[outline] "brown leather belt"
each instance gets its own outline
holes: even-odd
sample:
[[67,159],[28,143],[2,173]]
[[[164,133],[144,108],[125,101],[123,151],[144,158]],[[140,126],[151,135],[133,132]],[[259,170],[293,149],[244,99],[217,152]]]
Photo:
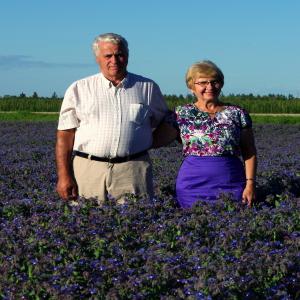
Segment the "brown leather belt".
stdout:
[[89,153],[86,153],[78,151],[73,151],[73,154],[76,156],[82,157],[88,159],[98,161],[112,163],[121,163],[129,161],[139,157],[147,154],[149,152],[146,150],[141,152],[140,152],[130,155],[123,157],[116,157],[112,158],[106,157],[100,157],[88,154]]

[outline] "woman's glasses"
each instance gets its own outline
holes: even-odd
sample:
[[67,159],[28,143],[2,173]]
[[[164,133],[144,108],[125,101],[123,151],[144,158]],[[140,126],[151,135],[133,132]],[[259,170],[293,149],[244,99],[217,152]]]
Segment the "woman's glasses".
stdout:
[[207,87],[210,83],[213,87],[218,88],[220,88],[222,83],[218,80],[204,80],[206,81],[201,81],[195,82],[193,83],[199,85],[199,86],[204,88]]

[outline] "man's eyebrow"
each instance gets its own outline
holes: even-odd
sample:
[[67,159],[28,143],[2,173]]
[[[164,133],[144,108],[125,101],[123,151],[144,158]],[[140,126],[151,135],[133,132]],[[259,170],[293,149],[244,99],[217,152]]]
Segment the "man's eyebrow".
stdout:
[[105,53],[102,55],[107,56],[112,56],[125,55],[125,52],[121,51],[114,53]]

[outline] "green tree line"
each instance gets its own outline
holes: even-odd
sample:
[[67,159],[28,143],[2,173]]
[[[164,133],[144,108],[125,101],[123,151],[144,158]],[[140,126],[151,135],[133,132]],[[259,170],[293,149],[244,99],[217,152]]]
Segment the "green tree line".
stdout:
[[[259,95],[255,96],[252,94],[231,94],[227,95],[221,95],[221,102],[238,105],[244,108],[251,113],[280,113],[295,114],[300,113],[300,98],[296,98],[291,95],[288,96],[271,94],[262,96]],[[39,97],[35,91],[32,96],[26,96],[23,92],[18,96],[11,96],[7,95],[0,98],[0,111],[17,111],[40,112],[59,112],[63,98],[58,97],[55,91],[51,97]],[[169,109],[173,110],[176,106],[195,101],[192,95],[182,96],[184,95],[164,95],[169,108]]]
[[[262,96],[255,96],[252,94],[231,94],[227,95],[221,95],[220,100],[225,103],[238,105],[246,109],[250,113],[276,113],[295,114],[300,113],[300,98],[296,98],[291,95],[288,96],[271,94]],[[194,97],[191,94],[185,97],[181,95],[180,96],[172,95],[164,95],[170,109],[174,109],[176,106],[181,105],[187,103],[191,103],[194,101]]]

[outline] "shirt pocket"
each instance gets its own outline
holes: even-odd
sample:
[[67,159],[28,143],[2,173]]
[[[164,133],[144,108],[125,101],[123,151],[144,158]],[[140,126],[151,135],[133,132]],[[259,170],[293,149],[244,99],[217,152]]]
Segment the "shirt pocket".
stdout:
[[133,103],[135,104],[130,104],[129,111],[129,117],[130,121],[140,125],[143,123],[148,116],[149,112],[149,107],[148,105],[137,103],[139,104]]

